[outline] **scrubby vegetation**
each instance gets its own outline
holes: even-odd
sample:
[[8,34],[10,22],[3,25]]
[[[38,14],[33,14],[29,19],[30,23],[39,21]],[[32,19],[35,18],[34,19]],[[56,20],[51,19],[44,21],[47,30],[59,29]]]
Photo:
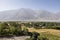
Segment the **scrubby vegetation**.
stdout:
[[[55,30],[60,30],[60,23],[56,23],[56,22],[0,22],[0,37],[5,36],[6,37],[6,36],[30,36],[30,38],[28,38],[26,40],[52,40],[53,39],[53,40],[56,40],[57,39],[58,40],[59,39],[60,40],[59,38],[60,38],[60,36],[54,36],[53,34],[48,34],[43,32],[41,33],[41,32],[39,32],[40,31],[40,29],[55,29]],[[35,29],[35,32],[33,31],[31,32],[31,31],[29,31],[29,28],[35,28],[33,30]],[[37,31],[37,30],[39,30]],[[53,30],[52,30],[53,31]],[[47,31],[48,32],[48,31]],[[54,38],[54,39],[53,38]]]
[[16,22],[3,22],[1,23],[0,24],[0,36],[14,36],[15,34],[15,36],[28,35],[28,29],[24,28],[26,29],[22,30],[21,26],[22,25]]

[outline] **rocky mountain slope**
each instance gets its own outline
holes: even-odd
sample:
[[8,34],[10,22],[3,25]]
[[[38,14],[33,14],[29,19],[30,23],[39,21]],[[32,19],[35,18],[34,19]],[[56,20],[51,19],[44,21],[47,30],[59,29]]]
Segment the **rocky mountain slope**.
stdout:
[[35,20],[33,21],[38,20],[36,21],[43,20],[60,20],[60,12],[56,13],[48,12],[50,11],[40,10],[35,10],[22,8],[20,9],[13,10],[5,11],[0,12],[0,20],[18,20],[16,21],[21,20],[19,21],[24,20]]

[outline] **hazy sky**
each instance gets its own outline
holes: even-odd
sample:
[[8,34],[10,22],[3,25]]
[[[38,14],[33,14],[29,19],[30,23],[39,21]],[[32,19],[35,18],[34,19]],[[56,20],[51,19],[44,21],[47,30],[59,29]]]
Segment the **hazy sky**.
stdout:
[[17,9],[24,8],[37,9],[50,11],[55,12],[60,11],[60,0],[0,0],[0,11],[8,10]]

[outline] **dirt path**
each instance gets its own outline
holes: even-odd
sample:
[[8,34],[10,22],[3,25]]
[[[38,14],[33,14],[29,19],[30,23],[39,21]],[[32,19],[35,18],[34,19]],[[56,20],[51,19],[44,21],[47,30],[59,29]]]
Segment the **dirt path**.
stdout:
[[8,38],[0,38],[0,40],[25,40],[25,39],[30,37],[28,36],[18,36],[20,37],[16,37]]

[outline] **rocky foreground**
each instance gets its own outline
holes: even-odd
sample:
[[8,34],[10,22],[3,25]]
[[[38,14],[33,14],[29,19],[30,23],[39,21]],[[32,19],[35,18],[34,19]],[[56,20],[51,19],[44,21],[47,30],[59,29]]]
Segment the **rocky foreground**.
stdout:
[[30,37],[28,36],[19,36],[17,37],[9,37],[11,38],[7,37],[9,38],[5,37],[0,38],[0,40],[25,40],[25,39]]

